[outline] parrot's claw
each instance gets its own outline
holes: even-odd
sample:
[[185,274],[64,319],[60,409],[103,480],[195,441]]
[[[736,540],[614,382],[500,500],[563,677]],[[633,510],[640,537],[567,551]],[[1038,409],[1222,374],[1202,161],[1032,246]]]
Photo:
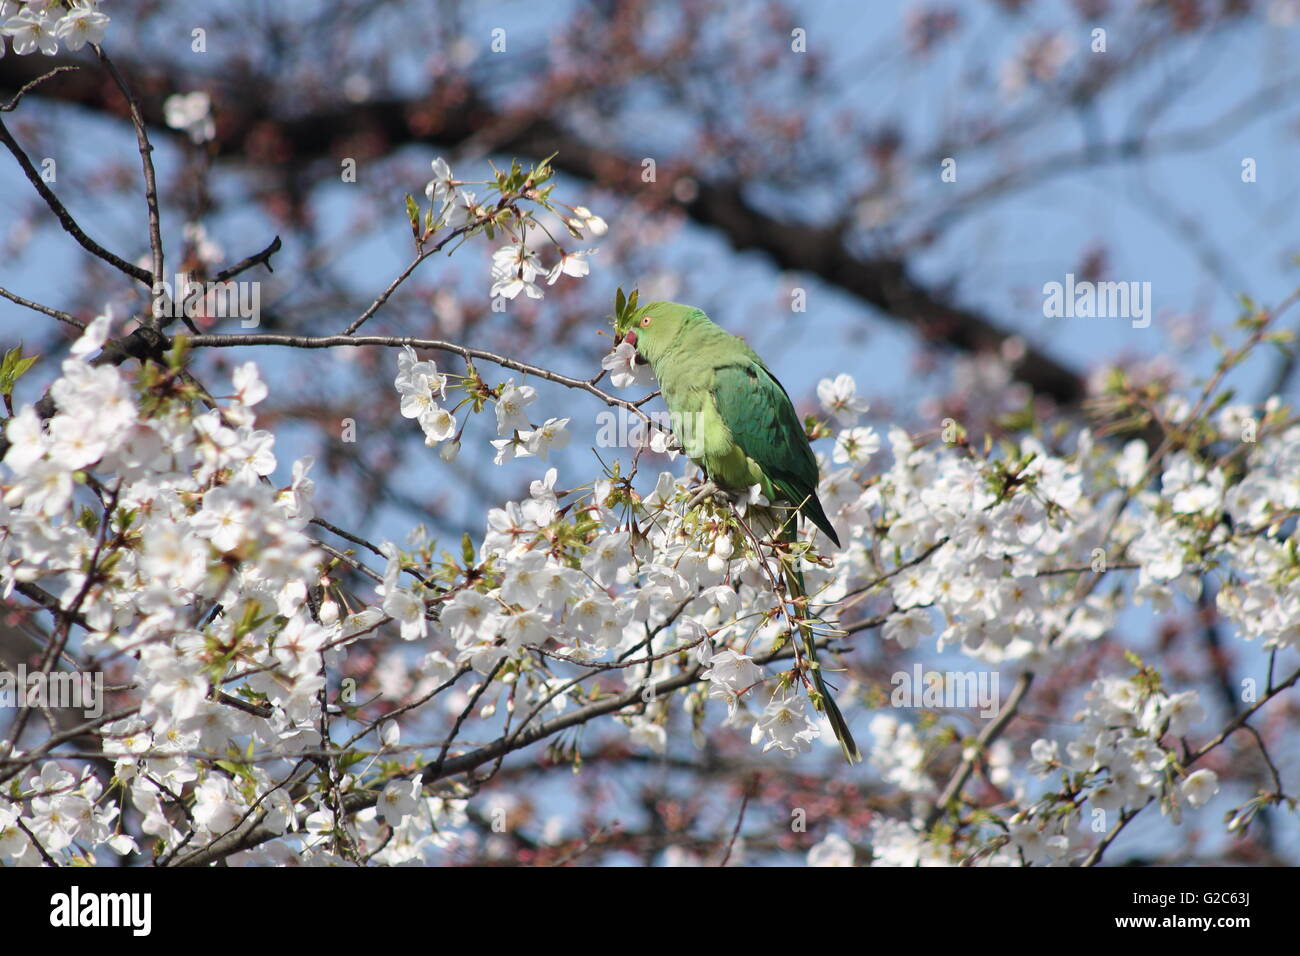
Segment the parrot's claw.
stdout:
[[706,480],[696,491],[692,497],[688,500],[686,507],[688,511],[692,509],[704,501],[716,495],[720,494],[720,490],[716,484],[711,480]]

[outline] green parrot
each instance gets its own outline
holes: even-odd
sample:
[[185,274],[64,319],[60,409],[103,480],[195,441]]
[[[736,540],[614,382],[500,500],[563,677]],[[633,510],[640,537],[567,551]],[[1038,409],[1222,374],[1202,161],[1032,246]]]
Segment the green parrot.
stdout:
[[[623,331],[623,340],[633,345],[640,359],[650,364],[671,415],[674,433],[686,454],[718,488],[736,493],[758,485],[769,503],[785,502],[819,528],[838,548],[840,541],[816,493],[820,473],[804,428],[785,389],[744,340],[723,330],[698,308],[660,300],[635,310]],[[850,764],[861,757],[848,726],[826,687],[816,657],[812,631],[800,627],[821,705]],[[782,538],[793,541],[795,514],[790,511],[782,526]],[[790,585],[800,595],[806,594],[802,570],[796,570]]]

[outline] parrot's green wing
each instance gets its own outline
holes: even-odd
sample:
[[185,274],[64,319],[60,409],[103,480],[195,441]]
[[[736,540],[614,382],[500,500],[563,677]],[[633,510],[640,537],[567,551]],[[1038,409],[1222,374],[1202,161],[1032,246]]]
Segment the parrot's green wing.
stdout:
[[794,505],[839,547],[839,540],[817,496],[818,467],[803,426],[785,389],[760,361],[749,360],[716,367],[714,396],[717,410],[741,450],[760,467],[776,492],[787,501]]
[[[839,541],[817,497],[818,467],[803,427],[784,388],[759,360],[751,360],[715,367],[715,401],[718,412],[741,450],[758,465],[778,495],[795,505],[839,547]],[[807,618],[807,608],[796,605],[800,634],[816,689],[816,707],[824,712],[849,764],[863,759],[846,721],[827,685],[817,656],[816,637]],[[786,569],[789,591],[797,598],[807,594],[803,571]],[[793,541],[795,529],[791,523],[784,536]]]

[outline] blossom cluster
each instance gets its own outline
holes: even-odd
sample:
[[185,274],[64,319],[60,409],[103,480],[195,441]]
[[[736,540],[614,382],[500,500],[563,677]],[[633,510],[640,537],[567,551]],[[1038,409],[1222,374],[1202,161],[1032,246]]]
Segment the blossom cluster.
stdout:
[[110,18],[99,10],[99,0],[0,0],[0,56],[4,55],[6,45],[3,38],[7,37],[17,55],[27,55],[38,51],[47,57],[58,53],[60,42],[70,51],[80,50],[87,44],[102,44]]
[[[8,421],[0,513],[0,584],[7,598],[16,589],[45,589],[62,613],[85,628],[77,651],[130,687],[121,711],[96,728],[128,803],[141,814],[140,833],[171,849],[196,836],[205,842],[227,831],[255,806],[269,811],[264,824],[281,833],[311,826],[312,800],[295,805],[278,785],[289,760],[321,745],[320,694],[342,648],[383,617],[379,610],[341,617],[332,601],[313,611],[307,593],[322,581],[322,554],[305,530],[314,513],[310,458],[292,463],[290,484],[277,488],[267,480],[277,465],[272,434],[257,428],[253,409],[268,392],[252,362],[234,369],[232,395],[222,406],[203,410],[175,368],[132,383],[117,367],[92,361],[110,334],[109,315],[91,322],[50,389],[56,411],[44,423],[30,404]],[[0,849],[11,862],[39,865],[43,859],[23,828],[39,837],[43,851],[58,861],[93,857],[102,845],[121,854],[141,849],[107,808],[89,767],[74,775],[55,759],[48,759],[0,805]],[[435,818],[423,815],[404,839],[389,843],[380,859],[397,862],[418,851]],[[183,792],[192,792],[188,823],[173,811]],[[0,751],[11,765],[22,765],[23,753],[2,741]]]
[[[469,182],[456,179],[447,161],[440,157],[431,162],[433,177],[427,184],[424,192],[431,205],[425,222],[456,230],[494,227],[505,231],[512,241],[494,251],[491,263],[491,297],[513,300],[522,293],[533,300],[545,297],[537,282],[544,277],[548,286],[552,286],[563,276],[581,278],[590,274],[589,258],[596,250],[567,250],[559,244],[545,222],[537,220],[536,214],[479,199],[477,193],[465,188]],[[515,165],[509,172],[498,171],[494,182],[484,183],[503,197],[517,196],[552,214],[555,228],[565,229],[574,238],[603,236],[608,228],[607,223],[584,206],[568,207],[566,212],[549,197],[553,185],[544,185],[551,175],[548,165],[526,171]],[[539,237],[544,237],[543,245],[554,245],[559,256],[552,266],[543,266],[537,247]]]
[[1183,807],[1200,808],[1219,791],[1218,777],[1211,769],[1186,770],[1174,744],[1206,716],[1194,689],[1171,695],[1159,687],[1150,670],[1143,670],[1133,677],[1105,677],[1095,682],[1087,695],[1087,705],[1079,716],[1080,734],[1064,748],[1054,739],[1039,738],[1032,744],[1028,772],[1036,777],[1062,776],[1061,788],[1031,800],[1023,783],[1015,787],[1019,809],[993,827],[996,837],[982,843],[978,832],[951,844],[936,841],[905,821],[878,820],[872,831],[873,866],[955,865],[968,859],[986,865],[1071,865],[1083,862],[1091,851],[1082,831],[1105,834],[1122,816],[1155,800],[1175,824],[1181,821]]

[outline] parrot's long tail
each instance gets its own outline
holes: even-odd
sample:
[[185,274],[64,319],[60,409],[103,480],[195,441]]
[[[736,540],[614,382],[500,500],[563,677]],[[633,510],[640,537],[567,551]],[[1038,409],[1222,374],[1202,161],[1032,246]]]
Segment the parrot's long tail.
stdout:
[[[817,656],[816,639],[806,601],[795,600],[797,627],[819,699],[815,703],[824,713],[847,761],[852,765],[862,759],[861,753],[850,731],[847,723],[825,682]],[[793,598],[807,598],[807,591],[803,571],[796,566],[792,569],[786,566],[786,582]],[[782,539],[789,541],[794,541],[796,516],[793,510],[782,530]]]

